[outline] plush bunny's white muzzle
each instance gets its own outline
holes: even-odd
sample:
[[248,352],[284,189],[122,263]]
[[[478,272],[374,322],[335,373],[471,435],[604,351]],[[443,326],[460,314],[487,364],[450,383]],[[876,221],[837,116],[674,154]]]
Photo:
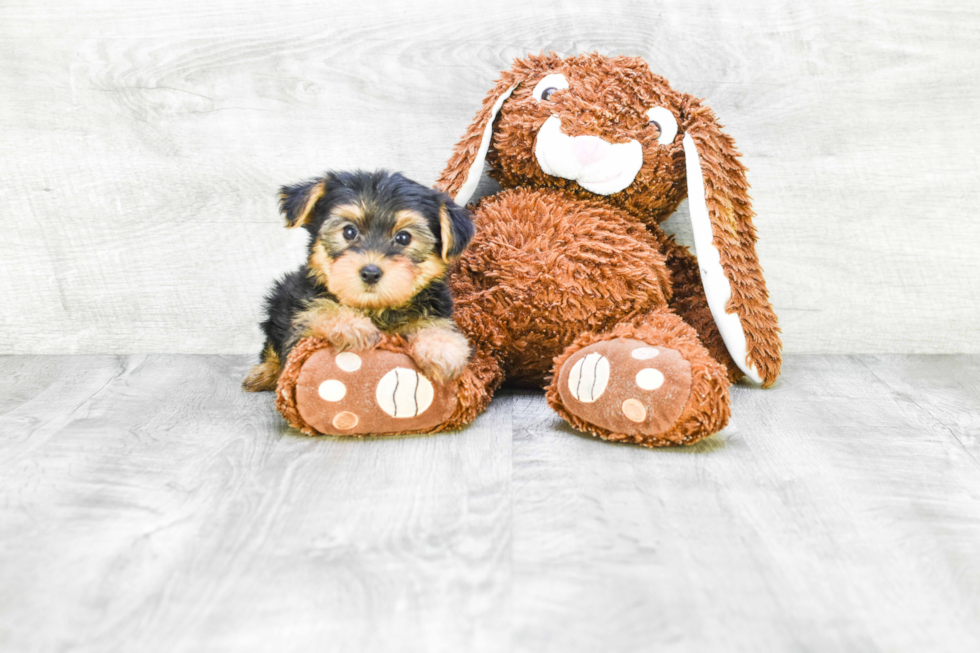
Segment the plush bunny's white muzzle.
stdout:
[[541,168],[546,174],[576,181],[582,187],[591,192],[601,195],[609,195],[622,191],[633,182],[643,163],[642,147],[638,141],[632,140],[626,143],[610,143],[596,136],[585,136],[571,137],[561,132],[561,120],[551,115],[538,131],[535,147],[535,155]]

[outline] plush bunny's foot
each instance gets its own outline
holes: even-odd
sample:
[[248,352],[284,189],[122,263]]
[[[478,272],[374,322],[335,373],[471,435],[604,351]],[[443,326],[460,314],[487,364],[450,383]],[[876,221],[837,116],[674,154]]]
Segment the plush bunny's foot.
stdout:
[[378,349],[356,352],[340,352],[312,338],[301,345],[313,351],[294,351],[279,383],[277,394],[277,406],[290,423],[310,435],[317,433],[333,435],[384,435],[429,432],[447,421],[456,408],[456,389],[453,384],[441,383],[424,375],[406,353]]
[[634,339],[618,338],[593,344],[578,351],[564,363],[558,379],[558,392],[566,409],[588,422],[611,432],[644,436],[658,436],[669,430],[681,415],[689,397],[692,381],[690,364],[675,350],[662,347],[652,347]]
[[729,400],[724,368],[713,361],[700,344],[679,339],[672,348],[661,338],[652,338],[658,345],[630,337],[611,337],[588,334],[581,343],[572,346],[557,359],[554,380],[548,390],[549,404],[577,428],[609,440],[627,441],[650,446],[693,443],[723,427],[728,418]]

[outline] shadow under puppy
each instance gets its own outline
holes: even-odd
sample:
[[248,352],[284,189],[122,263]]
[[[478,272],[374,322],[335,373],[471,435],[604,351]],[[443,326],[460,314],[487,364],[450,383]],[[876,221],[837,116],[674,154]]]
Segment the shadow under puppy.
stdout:
[[447,281],[449,265],[464,251],[475,231],[468,211],[440,192],[421,185],[396,172],[328,172],[324,177],[281,189],[280,206],[288,228],[303,227],[310,233],[307,263],[275,283],[265,300],[267,318],[261,325],[266,337],[259,364],[252,368],[242,385],[248,391],[273,390],[292,347],[302,338],[310,336],[324,338],[339,351],[370,349],[380,342],[383,332],[407,337],[411,356],[424,374],[439,383],[457,378],[467,364],[470,351],[467,340],[457,330],[451,318],[453,304]]

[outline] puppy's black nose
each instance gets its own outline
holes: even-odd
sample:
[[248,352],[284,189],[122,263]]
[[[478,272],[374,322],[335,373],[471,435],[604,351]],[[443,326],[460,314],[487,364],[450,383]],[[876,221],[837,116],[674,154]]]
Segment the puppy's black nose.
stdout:
[[360,278],[366,283],[370,285],[376,284],[383,274],[383,272],[377,265],[369,264],[360,269]]

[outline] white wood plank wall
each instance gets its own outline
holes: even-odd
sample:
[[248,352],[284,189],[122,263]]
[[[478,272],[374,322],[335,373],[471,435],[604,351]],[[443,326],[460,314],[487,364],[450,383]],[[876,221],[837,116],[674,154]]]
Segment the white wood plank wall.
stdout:
[[0,353],[256,352],[259,300],[270,280],[300,260],[303,239],[284,231],[275,210],[275,188],[331,167],[389,167],[431,184],[500,69],[531,50],[642,55],[677,87],[708,99],[744,151],[759,217],[760,251],[789,352],[980,352],[980,150],[980,9],[971,1],[670,2],[413,2],[119,0],[3,0],[0,17]]

